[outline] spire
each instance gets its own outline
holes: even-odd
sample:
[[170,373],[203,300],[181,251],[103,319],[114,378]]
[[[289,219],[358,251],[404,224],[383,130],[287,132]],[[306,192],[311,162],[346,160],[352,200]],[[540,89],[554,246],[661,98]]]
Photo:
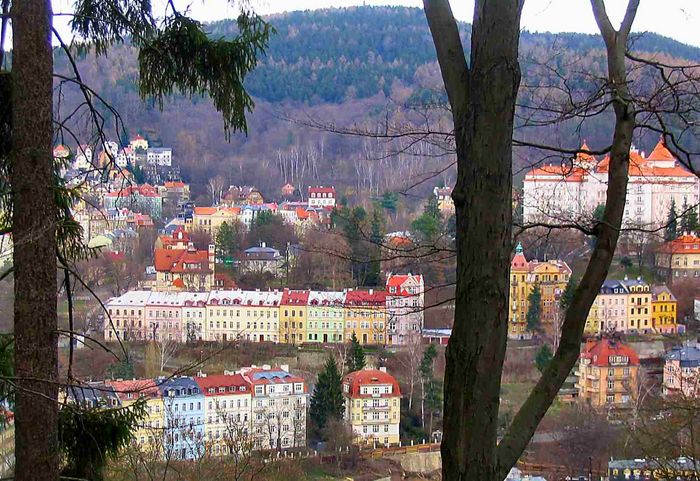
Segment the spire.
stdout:
[[523,248],[521,242],[518,242],[518,243],[515,250],[516,254],[522,254],[523,252]]

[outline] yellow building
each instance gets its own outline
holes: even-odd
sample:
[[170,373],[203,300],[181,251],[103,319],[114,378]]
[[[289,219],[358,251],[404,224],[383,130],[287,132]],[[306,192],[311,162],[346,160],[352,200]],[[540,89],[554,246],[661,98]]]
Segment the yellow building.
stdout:
[[651,305],[652,307],[652,325],[655,332],[666,333],[678,333],[677,314],[677,301],[675,297],[666,286],[653,286],[652,291]]
[[627,303],[628,309],[628,316],[627,329],[629,330],[647,333],[653,329],[652,322],[651,293],[650,286],[639,278],[634,280],[625,279],[619,282],[627,287],[628,293]]
[[195,207],[192,220],[192,229],[207,232],[214,239],[221,225],[225,222],[230,226],[239,221],[239,217],[241,213],[241,209],[236,207]]
[[135,444],[142,449],[162,449],[164,444],[162,438],[165,426],[165,410],[158,386],[152,379],[140,379],[140,380],[106,381],[106,384],[112,387],[119,398],[123,407],[128,407],[140,399],[146,399],[146,416],[139,427],[132,433]]
[[383,290],[351,290],[347,291],[345,301],[345,322],[344,337],[346,341],[351,339],[353,332],[361,344],[381,345],[386,344],[387,313],[386,304],[387,293]]
[[529,307],[529,297],[536,285],[540,288],[541,295],[541,325],[544,330],[550,330],[555,328],[560,315],[559,300],[566,287],[571,275],[571,270],[565,261],[557,260],[541,262],[535,260],[529,261],[524,257],[522,245],[518,244],[515,255],[511,263],[510,276],[511,282],[509,308],[509,339],[522,339],[531,337],[532,333],[527,330],[526,318]]
[[623,406],[629,404],[635,397],[637,390],[639,362],[638,356],[633,349],[619,341],[606,338],[599,340],[588,340],[580,357],[578,370],[574,373],[578,377],[576,385],[578,392],[579,399],[595,407],[612,406]]
[[279,328],[279,338],[280,342],[292,344],[301,344],[307,339],[307,308],[310,292],[307,290],[293,290],[285,288],[282,294],[280,305]]
[[349,373],[343,379],[343,394],[345,401],[345,421],[349,423],[355,435],[355,442],[359,444],[370,443],[375,443],[386,446],[398,444],[399,440],[400,406],[401,395],[399,385],[396,379],[387,373],[385,367],[378,370],[366,369]]
[[655,265],[657,273],[660,277],[665,279],[667,283],[672,283],[678,281],[691,279],[697,281],[700,277],[700,238],[692,235],[683,235],[674,240],[666,242],[660,247],[655,256]]

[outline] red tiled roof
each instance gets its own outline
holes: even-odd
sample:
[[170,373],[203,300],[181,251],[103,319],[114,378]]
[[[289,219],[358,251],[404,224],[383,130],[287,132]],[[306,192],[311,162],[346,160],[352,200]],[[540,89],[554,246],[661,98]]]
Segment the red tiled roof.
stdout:
[[367,290],[353,290],[347,292],[346,299],[346,305],[351,306],[383,306],[386,302],[387,292],[384,290],[373,290],[371,293]]
[[527,260],[522,252],[516,253],[511,262],[511,269],[522,270],[527,270],[529,264]]
[[630,347],[616,340],[604,338],[598,341],[589,341],[585,346],[580,356],[582,359],[590,359],[593,366],[604,367],[610,366],[610,357],[627,357],[631,366],[639,366],[639,358],[636,352]]
[[281,301],[281,305],[305,305],[308,303],[309,293],[311,293],[307,290],[291,290],[285,287],[282,297]]
[[[196,382],[205,396],[243,395],[251,395],[251,390],[249,385],[241,374],[237,373],[232,375],[208,375],[205,377],[193,377]],[[214,389],[214,392],[210,392],[209,389]],[[235,390],[229,390],[233,386]],[[223,392],[218,388],[224,388]]]
[[371,393],[365,394],[360,394],[360,388],[363,386],[386,385],[392,385],[392,394],[383,393],[379,395],[382,397],[396,397],[401,395],[398,381],[394,377],[387,373],[379,370],[369,369],[364,370],[355,371],[346,375],[343,380],[343,384],[349,384],[349,397],[354,398],[371,398],[377,396]]
[[131,140],[145,140],[145,138],[139,134],[137,134],[134,139]]
[[106,196],[111,197],[128,197],[132,195],[140,195],[144,197],[158,197],[157,190],[148,184],[144,184],[140,186],[131,186],[115,191],[107,193]]
[[[112,387],[115,391],[117,395],[122,401],[135,400],[142,396],[153,398],[158,398],[160,395],[159,390],[155,382],[150,379],[136,379],[134,380],[112,381],[109,380],[105,381],[105,384]],[[130,392],[132,394],[131,398],[127,397]]]
[[[203,273],[210,272],[208,251],[204,250],[196,251],[185,249],[172,249],[161,248],[155,249],[154,256],[154,263],[156,271],[176,273]],[[196,264],[198,268],[186,267],[187,264]]]

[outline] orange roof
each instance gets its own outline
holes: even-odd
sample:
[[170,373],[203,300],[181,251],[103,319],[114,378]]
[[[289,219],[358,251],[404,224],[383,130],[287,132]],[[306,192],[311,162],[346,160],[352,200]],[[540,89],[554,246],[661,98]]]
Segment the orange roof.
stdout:
[[343,380],[343,384],[348,386],[348,395],[352,398],[370,398],[378,396],[372,393],[361,394],[361,387],[366,386],[371,386],[392,385],[392,393],[381,393],[379,397],[397,397],[401,395],[398,381],[394,377],[387,373],[379,370],[369,369],[352,372],[346,375]]
[[[156,271],[175,273],[195,273],[210,272],[208,250],[172,249],[160,248],[155,250],[154,255],[154,263]],[[195,265],[198,267],[191,267]]]
[[181,278],[177,278],[172,282],[173,287],[179,288],[183,288],[185,287],[184,282]]
[[521,270],[528,271],[529,264],[523,253],[522,243],[518,243],[516,247],[516,253],[511,262],[511,270]]
[[596,341],[594,340],[587,342],[580,357],[584,359],[590,359],[592,365],[602,367],[607,367],[613,364],[611,357],[628,357],[630,366],[637,366],[640,364],[638,354],[630,347],[617,340],[606,338]]
[[185,187],[185,183],[181,181],[166,181],[163,185],[167,188],[181,188]]
[[571,182],[581,182],[588,171],[579,167],[573,167],[565,165],[549,165],[536,168],[534,168],[526,174],[526,178],[534,176],[556,176],[561,178],[551,180]]
[[215,207],[195,207],[194,210],[194,214],[199,215],[210,215],[214,214],[217,210],[217,208]]
[[649,160],[675,160],[675,159],[671,152],[667,148],[664,141],[663,136],[657,144],[654,149],[647,158]]
[[665,242],[661,247],[661,252],[680,254],[695,254],[700,253],[700,238],[692,235],[683,235],[674,240]]

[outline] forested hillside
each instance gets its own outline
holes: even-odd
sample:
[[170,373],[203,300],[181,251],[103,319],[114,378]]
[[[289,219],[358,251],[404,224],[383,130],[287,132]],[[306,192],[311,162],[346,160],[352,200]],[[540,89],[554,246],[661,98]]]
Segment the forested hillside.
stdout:
[[[257,184],[270,199],[276,196],[281,185],[288,181],[300,187],[312,184],[335,184],[343,194],[351,198],[361,191],[364,201],[391,189],[408,193],[400,199],[411,209],[417,209],[434,185],[453,181],[452,159],[439,144],[408,138],[392,141],[338,135],[306,126],[310,123],[359,126],[375,131],[416,125],[442,131],[449,131],[449,115],[440,107],[443,96],[434,51],[422,10],[414,8],[392,7],[361,7],[288,13],[268,18],[277,30],[266,57],[248,79],[247,86],[256,99],[256,109],[249,117],[249,135],[235,134],[229,143],[224,138],[221,119],[207,99],[173,96],[161,111],[138,97],[136,53],[128,47],[114,47],[105,57],[81,56],[78,63],[85,83],[91,86],[122,115],[129,135],[141,132],[154,144],[170,145],[186,179],[194,184],[195,193],[204,194],[207,177],[219,173],[231,184]],[[535,34],[524,32],[521,40],[522,80],[521,103],[525,110],[541,101],[543,92],[567,78],[567,86],[576,93],[590,87],[591,75],[605,71],[601,40],[596,36],[576,34]],[[603,117],[580,125],[574,121],[536,131],[524,128],[516,130],[516,136],[573,148],[585,137],[593,148],[606,146],[611,134],[607,119]],[[651,33],[635,37],[634,51],[655,53],[660,58],[700,61],[700,50]],[[57,110],[60,117],[68,115],[80,99],[77,89],[64,86]],[[235,32],[235,21],[222,21],[209,25],[212,36],[227,36]],[[514,162],[519,169],[533,160],[531,151],[518,149]],[[58,70],[70,69],[66,57],[57,52]],[[656,138],[636,139],[642,149],[650,149]],[[462,24],[464,41],[468,43],[469,25]],[[112,118],[106,108],[101,109],[108,119]],[[438,108],[425,110],[426,102]]]

